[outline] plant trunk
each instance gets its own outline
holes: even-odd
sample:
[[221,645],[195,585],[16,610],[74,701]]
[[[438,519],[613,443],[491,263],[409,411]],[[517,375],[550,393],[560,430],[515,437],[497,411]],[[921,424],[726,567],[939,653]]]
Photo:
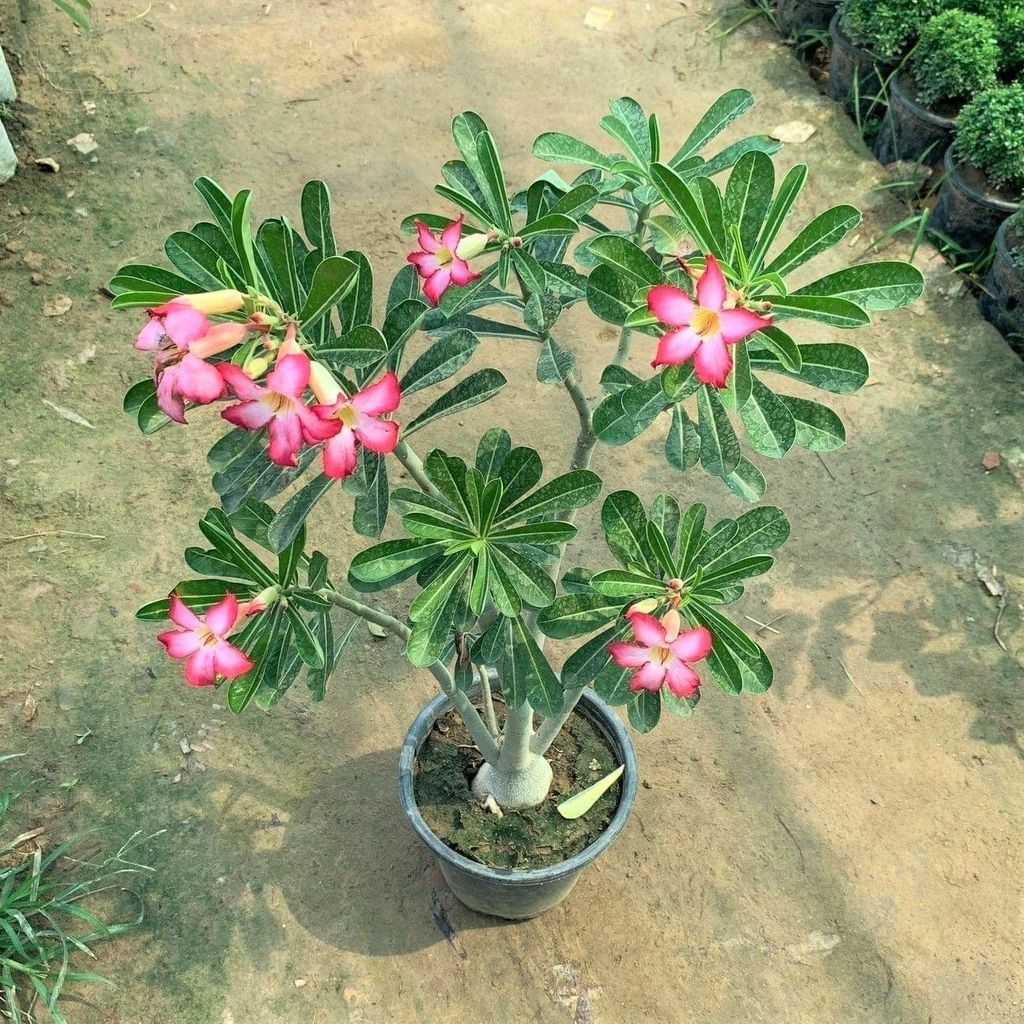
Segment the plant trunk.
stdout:
[[484,763],[474,779],[471,787],[475,796],[483,802],[490,794],[501,808],[514,809],[537,806],[547,797],[553,775],[551,767],[545,758],[531,751],[530,745],[533,734],[533,709],[525,702],[518,708],[508,708],[500,754],[496,763]]

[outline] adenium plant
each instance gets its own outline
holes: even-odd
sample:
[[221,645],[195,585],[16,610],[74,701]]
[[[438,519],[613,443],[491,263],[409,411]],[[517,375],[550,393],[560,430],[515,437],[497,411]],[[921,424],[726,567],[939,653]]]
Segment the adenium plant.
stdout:
[[[774,677],[766,652],[726,612],[751,579],[768,571],[791,526],[781,509],[759,504],[737,517],[711,521],[702,502],[683,508],[672,494],[680,474],[699,468],[751,503],[760,500],[767,484],[752,456],[778,460],[794,447],[827,452],[845,443],[843,422],[825,404],[776,391],[780,380],[843,395],[865,384],[868,362],[851,344],[797,339],[798,321],[849,329],[867,326],[870,312],[903,306],[921,293],[922,275],[901,261],[862,263],[815,278],[803,268],[859,224],[856,208],[837,206],[788,226],[808,170],[798,163],[776,181],[773,140],[753,134],[708,155],[712,141],[753,103],[739,88],[720,97],[672,154],[662,146],[659,119],[628,97],[614,100],[600,127],[613,139],[608,151],[557,131],[536,138],[533,153],[548,163],[583,167],[571,181],[550,167],[520,192],[509,190],[494,139],[477,113],[463,112],[451,124],[457,157],[444,165],[437,193],[450,207],[405,219],[414,247],[377,304],[370,264],[361,251],[338,251],[326,184],[313,180],[301,191],[301,231],[282,215],[253,226],[249,191],[230,196],[207,177],[195,182],[211,218],[169,236],[164,249],[175,270],[133,263],[111,281],[114,306],[148,311],[136,346],[155,355],[152,375],[129,389],[124,404],[144,433],[218,411],[230,427],[208,454],[218,500],[198,524],[207,546],[186,548],[184,562],[197,574],[138,612],[140,619],[173,621],[159,638],[193,685],[225,684],[231,711],[274,705],[304,670],[313,699],[322,699],[352,633],[334,618],[341,613],[380,625],[402,641],[410,662],[429,670],[462,716],[484,761],[473,790],[509,808],[540,803],[552,778],[545,754],[588,685],[647,732],[668,712],[690,717],[700,697],[701,673],[729,693],[764,692]],[[475,369],[446,386],[481,351],[499,361],[504,346],[532,346],[538,382],[564,392],[579,420],[563,471],[545,472],[539,453],[498,425],[473,442],[453,431],[450,449],[416,453],[417,432],[490,399],[509,383],[497,368]],[[598,382],[582,382],[559,320],[577,302],[622,331]],[[590,463],[614,480],[614,450],[656,430],[665,455],[664,490],[646,505],[636,493],[606,485]],[[348,504],[356,534],[388,538],[359,551],[340,572],[306,538],[311,517],[328,523]],[[598,569],[563,565],[579,511],[595,504],[606,489],[599,515],[609,557]],[[552,659],[546,639],[574,642],[566,658]],[[387,589],[400,615],[380,612],[375,595]],[[493,706],[496,684],[507,709],[502,723]],[[395,463],[409,481],[394,487]]]

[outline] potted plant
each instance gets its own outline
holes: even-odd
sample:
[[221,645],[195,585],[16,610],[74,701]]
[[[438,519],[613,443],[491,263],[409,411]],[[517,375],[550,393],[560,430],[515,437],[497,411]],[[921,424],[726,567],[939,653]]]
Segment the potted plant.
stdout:
[[[172,622],[158,637],[193,685],[223,684],[231,711],[274,706],[304,670],[313,699],[321,700],[353,634],[335,615],[367,620],[403,644],[406,659],[434,675],[442,693],[417,716],[401,752],[400,779],[404,809],[460,898],[474,908],[509,918],[531,917],[563,898],[582,868],[608,846],[628,817],[638,780],[630,741],[614,709],[623,706],[634,729],[646,733],[664,716],[691,717],[705,676],[729,693],[764,692],[774,676],[767,654],[726,611],[753,578],[766,573],[791,527],[781,509],[761,505],[715,522],[701,502],[682,507],[672,495],[676,475],[699,466],[749,502],[763,496],[765,477],[741,449],[739,424],[749,451],[774,460],[794,448],[833,451],[846,439],[840,417],[818,401],[777,393],[774,377],[841,394],[858,390],[869,372],[863,354],[846,343],[796,340],[788,331],[798,318],[846,329],[868,325],[869,311],[900,308],[921,293],[922,275],[906,263],[856,264],[790,290],[787,277],[854,229],[861,215],[849,205],[825,210],[793,234],[785,225],[807,174],[798,164],[776,186],[770,139],[753,135],[706,157],[704,148],[753,101],[738,88],[718,99],[674,154],[663,146],[658,118],[627,97],[613,101],[600,126],[613,138],[613,153],[558,131],[538,136],[533,151],[544,160],[586,167],[568,182],[553,167],[510,196],[494,139],[479,115],[465,111],[451,125],[458,157],[444,165],[436,192],[461,213],[420,213],[403,222],[417,242],[386,290],[378,328],[370,264],[359,250],[338,251],[327,187],[310,181],[301,192],[302,233],[283,216],[253,226],[249,191],[229,195],[207,177],[196,182],[212,218],[169,237],[164,248],[175,270],[133,263],[111,281],[114,307],[149,311],[136,345],[155,354],[154,376],[131,387],[124,404],[146,434],[217,406],[232,428],[208,452],[219,502],[198,524],[208,546],[187,548],[184,561],[197,575],[138,611],[140,619]],[[499,360],[505,345],[534,347],[536,374],[514,384],[538,399],[545,387],[563,393],[579,424],[563,470],[545,473],[539,453],[499,425],[469,437],[474,419],[421,458],[415,435],[486,402],[509,383],[499,368],[463,370],[479,350]],[[622,331],[598,384],[582,381],[561,314],[580,302]],[[667,490],[647,499],[615,485],[615,449],[650,429],[661,423]],[[312,515],[329,524],[350,503],[355,534],[386,537],[335,565],[306,538]],[[594,567],[571,558],[576,515],[604,491],[599,517],[607,552]],[[652,373],[625,366],[634,339]],[[614,229],[604,218],[625,211],[629,225]],[[374,681],[347,680],[347,699]]]
[[1018,354],[1024,355],[1024,213],[1019,210],[1003,222],[996,234],[995,253],[979,299],[980,308],[987,319],[997,327]]
[[775,17],[780,32],[784,38],[798,40],[809,33],[822,33],[826,32],[839,4],[839,0],[779,0]]
[[965,249],[979,251],[988,247],[1002,222],[1019,207],[1024,181],[1024,82],[984,89],[961,109],[955,141],[947,150],[944,159],[946,172],[930,221],[932,227]]
[[952,141],[956,116],[965,102],[980,91],[996,84],[1001,52],[994,23],[982,15],[952,9],[934,16],[925,24],[918,42],[907,61],[907,72],[893,75],[890,85],[890,103],[874,146],[875,156],[885,165],[898,160],[918,160],[932,166],[939,164]]
[[827,90],[830,97],[843,103],[850,112],[857,110],[863,118],[884,101],[886,83],[902,57],[907,47],[929,17],[941,9],[941,0],[844,0],[829,26],[833,44]]

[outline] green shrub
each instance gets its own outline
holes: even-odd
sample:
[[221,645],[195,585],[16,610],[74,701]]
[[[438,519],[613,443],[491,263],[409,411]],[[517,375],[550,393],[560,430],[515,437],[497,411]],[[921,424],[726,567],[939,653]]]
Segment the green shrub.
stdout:
[[1013,76],[1024,72],[1024,3],[1018,3],[1003,11],[995,21],[1000,52],[1000,69]]
[[957,155],[982,171],[993,186],[1020,189],[1024,182],[1024,82],[985,89],[963,107],[959,117],[955,146]]
[[842,3],[840,24],[845,34],[856,44],[869,50],[884,60],[894,59],[919,33],[928,19],[946,6],[943,0],[846,0]]
[[933,105],[942,100],[968,97],[995,84],[1000,55],[995,26],[987,17],[954,9],[933,16],[926,24],[910,59],[910,69],[917,85],[920,97],[925,104]]

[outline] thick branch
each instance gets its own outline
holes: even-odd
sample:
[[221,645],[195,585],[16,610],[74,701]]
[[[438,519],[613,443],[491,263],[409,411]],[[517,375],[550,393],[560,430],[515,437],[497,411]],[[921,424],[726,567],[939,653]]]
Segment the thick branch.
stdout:
[[399,441],[393,451],[394,455],[402,464],[421,490],[435,498],[442,499],[442,494],[431,482],[427,476],[421,458],[403,441]]
[[566,722],[578,703],[586,686],[565,690],[562,709],[555,714],[544,719],[536,731],[531,741],[530,748],[535,755],[542,756],[546,753]]

